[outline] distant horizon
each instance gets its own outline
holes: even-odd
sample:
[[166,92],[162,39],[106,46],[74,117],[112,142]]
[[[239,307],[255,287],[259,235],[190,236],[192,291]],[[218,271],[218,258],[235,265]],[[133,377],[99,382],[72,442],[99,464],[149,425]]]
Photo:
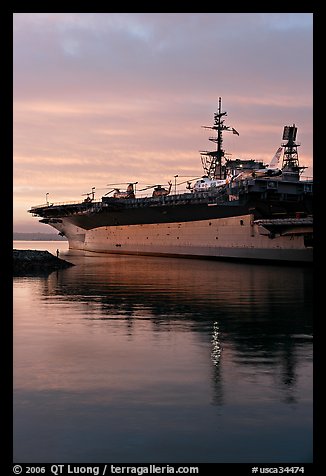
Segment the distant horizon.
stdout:
[[42,234],[57,235],[57,233],[53,232],[28,232],[13,230],[13,234]]
[[13,241],[44,241],[48,238],[52,241],[67,241],[67,238],[63,236],[58,235],[58,233],[44,232],[21,232],[13,231]]

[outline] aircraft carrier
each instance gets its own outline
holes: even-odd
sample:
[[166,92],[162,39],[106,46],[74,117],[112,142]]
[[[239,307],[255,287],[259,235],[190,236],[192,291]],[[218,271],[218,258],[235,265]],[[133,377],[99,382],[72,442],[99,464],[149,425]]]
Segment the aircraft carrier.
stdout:
[[70,249],[94,252],[236,260],[254,260],[274,262],[313,263],[313,179],[302,179],[302,173],[305,168],[300,166],[298,157],[297,126],[284,126],[282,143],[269,165],[255,160],[227,159],[223,146],[223,133],[228,132],[239,135],[237,131],[224,123],[227,113],[222,111],[221,98],[219,98],[218,109],[214,116],[213,125],[206,128],[213,130],[215,135],[208,140],[216,144],[216,150],[200,152],[204,175],[188,181],[184,192],[177,194],[177,182],[172,191],[172,180],[168,186],[156,185],[144,192],[150,196],[138,196],[140,190],[136,192],[136,182],[130,182],[125,192],[115,188],[106,193],[100,200],[95,200],[95,187],[84,200],[71,203],[47,203],[31,207],[28,211],[37,217],[41,217],[40,222],[51,226],[68,239]]

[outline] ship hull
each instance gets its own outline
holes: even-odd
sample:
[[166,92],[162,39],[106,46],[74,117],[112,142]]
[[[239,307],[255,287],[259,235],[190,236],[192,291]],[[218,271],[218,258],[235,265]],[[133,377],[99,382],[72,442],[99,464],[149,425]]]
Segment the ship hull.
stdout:
[[165,256],[191,257],[217,259],[269,261],[276,262],[295,262],[310,263],[313,259],[313,249],[307,237],[312,236],[312,226],[301,227],[298,223],[294,226],[272,232],[255,219],[251,213],[237,216],[196,221],[164,223],[105,226],[96,227],[88,230],[75,225],[73,219],[66,217],[59,222],[50,224],[69,239],[69,249],[105,253]]

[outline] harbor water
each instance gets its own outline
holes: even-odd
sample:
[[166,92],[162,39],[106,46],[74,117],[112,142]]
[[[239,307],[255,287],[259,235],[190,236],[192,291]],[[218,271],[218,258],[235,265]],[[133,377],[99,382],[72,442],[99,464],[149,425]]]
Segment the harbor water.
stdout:
[[69,251],[67,242],[31,242],[15,241],[13,247],[19,249],[60,250],[60,257],[74,263],[73,267],[46,275],[14,277],[14,356],[13,363],[14,385],[14,462],[29,463],[309,463],[313,461],[312,421],[313,339],[312,329],[313,279],[311,267],[244,264],[204,260],[114,255]]

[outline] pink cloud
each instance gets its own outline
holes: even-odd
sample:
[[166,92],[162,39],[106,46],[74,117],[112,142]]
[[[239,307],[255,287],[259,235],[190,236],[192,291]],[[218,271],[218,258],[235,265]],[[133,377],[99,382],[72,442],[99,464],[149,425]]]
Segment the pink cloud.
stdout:
[[240,132],[240,137],[225,136],[224,146],[235,157],[269,159],[280,144],[283,126],[296,123],[301,146],[299,151],[302,163],[312,168],[312,14],[22,14],[14,14],[14,173],[15,197],[19,204],[14,210],[15,228],[27,218],[32,229],[36,222],[25,211],[49,192],[60,201],[78,197],[93,185],[99,188],[112,181],[165,182],[176,174],[202,174],[199,150],[209,149],[212,145],[201,125],[211,125],[220,95],[228,115],[226,121]]

